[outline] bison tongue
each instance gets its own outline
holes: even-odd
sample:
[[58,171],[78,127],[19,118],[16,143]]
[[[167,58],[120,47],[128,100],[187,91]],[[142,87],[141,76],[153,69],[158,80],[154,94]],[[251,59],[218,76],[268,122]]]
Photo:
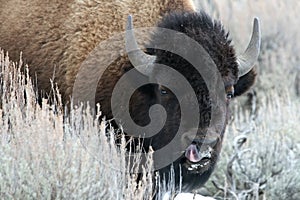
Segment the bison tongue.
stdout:
[[198,162],[202,159],[201,158],[200,154],[195,144],[192,144],[186,149],[185,156],[189,161],[194,162]]

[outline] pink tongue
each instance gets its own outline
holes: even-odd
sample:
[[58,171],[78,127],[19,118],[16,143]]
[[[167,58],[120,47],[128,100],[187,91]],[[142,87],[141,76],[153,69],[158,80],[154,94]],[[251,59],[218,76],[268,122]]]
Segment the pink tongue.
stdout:
[[197,145],[192,144],[186,149],[185,156],[189,161],[194,162],[199,162],[201,159],[199,152],[196,146]]

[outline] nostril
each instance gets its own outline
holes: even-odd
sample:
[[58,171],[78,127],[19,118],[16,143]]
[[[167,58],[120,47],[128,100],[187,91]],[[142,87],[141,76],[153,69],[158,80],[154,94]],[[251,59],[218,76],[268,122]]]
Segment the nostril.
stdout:
[[197,145],[198,143],[196,140],[192,141],[191,145],[192,144],[193,145]]

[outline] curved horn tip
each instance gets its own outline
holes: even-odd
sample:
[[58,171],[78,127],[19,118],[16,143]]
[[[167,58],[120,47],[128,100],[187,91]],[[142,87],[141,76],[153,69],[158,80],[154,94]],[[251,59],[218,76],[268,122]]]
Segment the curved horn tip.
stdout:
[[260,23],[260,19],[258,17],[254,17],[253,28],[253,32],[257,32],[259,38],[259,42],[260,44],[261,36]]
[[133,28],[132,15],[128,15],[127,19],[127,23],[126,30],[132,30]]
[[261,43],[261,35],[259,19],[258,17],[255,17],[253,22],[253,26],[252,35],[249,43],[248,46],[245,51],[242,55],[238,56],[239,72],[239,77],[243,76],[244,75],[250,71],[254,65],[259,55]]
[[254,18],[253,27],[253,32],[258,32],[259,36],[259,38],[261,33],[260,28],[260,21],[258,17],[256,17]]
[[139,48],[137,43],[136,40],[133,28],[133,24],[132,17],[131,15],[128,15],[127,19],[125,35],[125,47],[126,51],[128,54],[129,59],[132,65],[141,73],[147,76],[151,74],[153,66],[153,64],[156,58],[156,56],[149,55],[144,52]]

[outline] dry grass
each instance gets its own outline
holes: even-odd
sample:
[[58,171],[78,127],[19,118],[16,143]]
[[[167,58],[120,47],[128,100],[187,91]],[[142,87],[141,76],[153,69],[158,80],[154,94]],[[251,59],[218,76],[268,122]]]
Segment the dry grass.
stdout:
[[[259,76],[254,90],[256,94],[249,107],[244,108],[246,98],[233,101],[233,119],[228,128],[224,145],[218,166],[213,175],[206,185],[200,192],[213,196],[218,199],[298,199],[300,194],[300,123],[300,102],[296,91],[299,90],[300,81],[295,78],[299,73],[300,59],[298,54],[300,46],[297,42],[300,38],[297,12],[300,8],[300,3],[296,1],[272,1],[228,0],[224,1],[210,0],[202,0],[198,5],[215,17],[221,19],[231,32],[235,44],[240,53],[248,41],[253,16],[258,16],[261,20],[263,37],[262,42],[262,50],[257,67]],[[0,66],[0,197],[6,199],[147,199],[152,195],[151,188],[153,184],[151,174],[145,173],[139,186],[136,188],[136,177],[129,175],[129,168],[125,161],[126,154],[124,141],[117,147],[109,138],[113,138],[113,130],[105,131],[109,124],[105,122],[98,123],[101,119],[93,117],[87,110],[80,107],[71,111],[70,117],[65,118],[62,112],[60,101],[56,98],[55,104],[51,106],[44,100],[42,108],[36,105],[36,96],[31,84],[26,81],[26,71],[23,76],[17,66],[1,53]],[[147,173],[152,169],[152,163],[150,158],[148,164],[144,169]],[[172,186],[165,186],[163,190],[172,190]]]
[[265,98],[261,99],[260,108],[255,117],[249,114],[244,115],[244,111],[235,112],[233,122],[228,128],[218,166],[206,187],[208,194],[213,195],[219,199],[298,199],[300,194],[300,176],[299,172],[300,166],[300,139],[299,135],[300,125],[299,123],[300,119],[300,103],[289,98],[288,91],[285,95],[279,96],[274,90],[266,94]]
[[[36,104],[36,96],[29,80],[26,84],[26,80],[30,78],[22,75],[18,67],[4,56],[2,50],[0,65],[1,102],[0,119],[0,164],[0,196],[4,199],[112,199],[148,199],[152,194],[152,175],[145,173],[138,188],[136,184],[136,177],[132,176],[127,172],[134,170],[129,168],[125,161],[127,154],[124,140],[118,147],[112,142],[114,130],[106,131],[108,124],[104,120],[99,125],[99,116],[95,118],[85,109],[81,106],[71,111],[69,118],[64,118],[58,99],[54,105],[50,106],[44,100],[42,108]],[[152,170],[151,158],[144,168],[145,172]]]

